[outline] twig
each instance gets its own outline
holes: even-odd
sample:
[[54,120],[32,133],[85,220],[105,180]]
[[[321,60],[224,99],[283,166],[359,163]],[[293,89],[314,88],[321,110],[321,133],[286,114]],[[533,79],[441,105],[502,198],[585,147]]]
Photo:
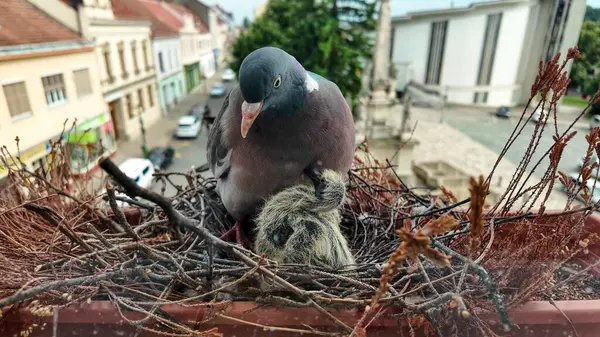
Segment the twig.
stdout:
[[89,284],[93,284],[101,281],[118,277],[132,276],[142,272],[142,268],[136,267],[137,268],[126,269],[96,274],[97,275],[84,276],[63,280],[48,282],[16,293],[7,297],[0,299],[0,308],[2,308],[17,303],[22,302],[38,294],[51,290],[57,290],[61,287]]
[[140,240],[140,238],[137,234],[131,227],[127,221],[123,213],[120,209],[117,203],[115,196],[115,192],[111,185],[107,183],[106,188],[109,203],[114,214],[117,219],[118,223],[125,229],[125,232],[135,240]]
[[[208,241],[208,243],[229,253],[251,267],[257,266],[257,262],[240,252],[238,248],[220,239],[213,235],[205,228],[199,226],[199,222],[185,217],[175,210],[168,199],[154,192],[141,187],[128,177],[108,158],[101,158],[99,161],[99,166],[125,188],[130,195],[137,196],[155,203],[165,212],[172,226],[177,227],[184,227]],[[352,329],[316,303],[311,299],[305,291],[301,290],[263,267],[259,265],[259,271],[269,278],[273,279],[275,282],[304,299],[311,304],[321,312],[348,331],[352,331]]]

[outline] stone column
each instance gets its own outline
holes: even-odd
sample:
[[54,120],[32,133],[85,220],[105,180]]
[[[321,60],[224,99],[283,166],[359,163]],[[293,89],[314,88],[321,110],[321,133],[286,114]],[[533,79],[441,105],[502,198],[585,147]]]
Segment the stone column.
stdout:
[[381,0],[377,27],[375,48],[373,56],[373,74],[371,98],[368,105],[367,121],[366,125],[368,129],[367,133],[368,139],[383,138],[389,137],[394,134],[390,129],[389,121],[393,102],[389,97],[386,91],[389,85],[389,64],[391,29],[390,0]]

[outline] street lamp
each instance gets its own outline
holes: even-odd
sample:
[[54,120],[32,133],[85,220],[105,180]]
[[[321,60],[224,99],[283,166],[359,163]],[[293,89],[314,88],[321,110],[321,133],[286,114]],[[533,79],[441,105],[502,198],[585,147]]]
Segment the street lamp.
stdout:
[[142,143],[141,147],[144,158],[148,158],[148,150],[146,136],[146,131],[143,120],[142,116],[143,112],[143,108],[142,105],[138,105],[138,111],[140,127],[142,138]]

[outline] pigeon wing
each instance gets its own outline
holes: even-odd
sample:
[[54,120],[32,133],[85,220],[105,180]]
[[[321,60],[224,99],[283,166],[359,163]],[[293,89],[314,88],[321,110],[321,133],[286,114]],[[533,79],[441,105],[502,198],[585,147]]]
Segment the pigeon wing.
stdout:
[[227,140],[224,133],[224,125],[223,123],[225,114],[232,113],[228,110],[230,107],[230,102],[231,93],[235,90],[230,90],[226,97],[220,110],[209,133],[207,145],[207,157],[208,163],[213,174],[216,179],[225,178],[229,172],[231,165],[231,156],[233,149],[227,144]]

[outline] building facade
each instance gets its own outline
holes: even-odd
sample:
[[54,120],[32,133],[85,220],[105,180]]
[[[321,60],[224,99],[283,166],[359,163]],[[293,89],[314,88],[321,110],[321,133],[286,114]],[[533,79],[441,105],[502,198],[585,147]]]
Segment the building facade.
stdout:
[[[5,145],[11,156],[19,156],[20,160],[32,170],[45,174],[50,154],[50,142],[59,140],[61,136],[67,144],[73,173],[84,174],[94,168],[100,155],[111,155],[116,149],[116,140],[108,105],[104,100],[94,43],[82,38],[75,32],[47,15],[37,7],[25,0],[3,0],[0,4],[0,27],[0,134],[0,144]],[[5,164],[12,165],[12,163],[0,163],[0,180],[6,177],[8,170]],[[29,22],[29,29],[22,29],[23,22]],[[75,128],[68,132],[73,122],[77,122]],[[67,134],[62,134],[66,122]],[[18,147],[15,140],[18,136]]]
[[526,102],[530,94],[530,87],[536,77],[539,60],[549,60],[557,51],[566,56],[567,49],[577,43],[585,9],[585,0],[509,0],[477,3],[465,8],[455,8],[444,10],[416,12],[392,19],[392,37],[391,60],[397,70],[397,91],[404,91],[410,80],[445,93],[449,103],[494,106],[513,106]]
[[170,110],[175,104],[181,100],[185,93],[184,80],[180,55],[181,55],[181,45],[179,36],[173,37],[157,37],[153,39],[153,44],[154,58],[157,64],[157,69],[156,69],[160,100],[161,108],[166,112]]
[[[175,2],[183,5],[190,9],[208,29],[210,36],[211,46],[211,50],[214,61],[214,67],[215,71],[220,69],[220,65],[224,63],[226,55],[232,43],[232,35],[233,28],[229,26],[233,18],[230,13],[224,11],[221,7],[209,5],[199,0],[171,0],[171,2]],[[210,66],[206,54],[200,64],[206,65],[208,69]],[[211,77],[207,75],[204,77]],[[209,74],[210,72],[205,73]]]
[[180,22],[179,30],[181,45],[181,52],[186,84],[186,92],[190,92],[199,86],[203,78],[212,76],[209,69],[203,66],[202,60],[206,63],[207,57],[211,59],[212,53],[210,49],[211,36],[206,26],[199,17],[188,8],[182,5],[175,3],[164,3],[165,7],[171,10],[178,18]]
[[147,127],[161,118],[156,92],[156,77],[151,52],[151,23],[146,20],[137,20],[119,17],[117,14],[119,7],[118,1],[106,0],[27,0],[35,3],[49,15],[78,31],[85,38],[94,41],[96,48],[96,57],[98,61],[100,77],[104,98],[109,107],[114,126],[116,138],[126,140],[138,137],[141,133],[140,118]]

